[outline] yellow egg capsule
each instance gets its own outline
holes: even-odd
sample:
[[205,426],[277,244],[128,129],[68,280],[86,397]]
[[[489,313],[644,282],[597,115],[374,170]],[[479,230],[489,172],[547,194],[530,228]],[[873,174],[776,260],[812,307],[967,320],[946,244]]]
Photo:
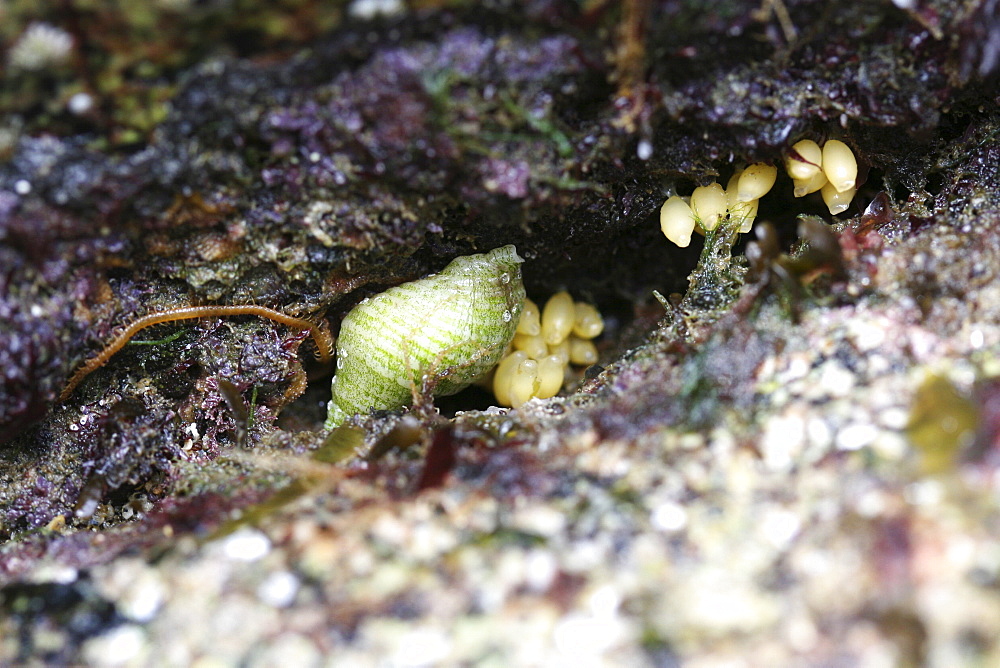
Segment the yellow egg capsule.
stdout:
[[575,337],[571,337],[569,341],[569,356],[570,362],[576,365],[586,365],[588,366],[597,362],[598,356],[597,350],[592,341]]
[[738,199],[738,190],[739,180],[743,173],[743,170],[737,170],[728,181],[726,189],[727,211],[731,219],[736,220],[742,220],[739,233],[745,233],[750,231],[758,210],[759,200],[755,200],[748,202],[740,202]]
[[538,375],[538,361],[528,359],[519,362],[514,369],[510,379],[509,390],[510,405],[516,409],[535,396],[540,386]]
[[538,376],[539,384],[535,396],[544,399],[550,398],[556,395],[562,387],[565,375],[565,362],[557,355],[549,355],[538,360]]
[[525,352],[529,358],[538,359],[548,355],[548,348],[542,336],[538,335],[515,334],[512,343],[514,349]]
[[726,194],[727,206],[731,208],[739,203],[737,197],[739,180],[742,175],[744,170],[736,170],[730,178],[725,189]]
[[828,182],[825,172],[819,171],[810,178],[805,180],[793,179],[793,184],[794,188],[793,192],[794,196],[798,198],[817,191],[824,187]]
[[786,157],[785,162],[786,171],[793,180],[808,181],[822,171],[822,150],[817,143],[811,140],[801,140],[792,146],[792,153]]
[[564,366],[569,364],[570,354],[570,345],[568,339],[557,344],[548,346],[550,355],[554,355],[561,359]]
[[853,188],[847,191],[839,192],[835,189],[831,183],[827,183],[821,190],[821,195],[831,214],[836,215],[848,209],[857,191]]
[[849,191],[855,187],[857,175],[857,161],[851,149],[843,142],[836,140],[829,140],[824,144],[822,166],[828,180],[837,191],[842,193]]
[[600,335],[604,328],[604,322],[598,310],[593,305],[578,301],[575,305],[575,319],[572,331],[574,335],[584,339],[591,339]]
[[567,291],[561,291],[550,298],[542,311],[541,324],[541,333],[546,343],[552,345],[560,343],[570,335],[575,321],[575,304]]
[[748,166],[742,173],[738,182],[737,202],[748,202],[758,199],[770,191],[776,181],[777,170],[775,166],[764,163],[758,163]]
[[707,231],[712,231],[717,227],[720,221],[726,214],[726,195],[721,185],[716,182],[709,185],[696,188],[692,194],[690,206],[702,228]]
[[516,371],[520,364],[528,359],[527,354],[522,351],[515,351],[501,360],[494,373],[493,386],[493,391],[498,403],[505,406],[511,406],[511,385]]
[[690,243],[692,233],[695,227],[695,219],[691,207],[680,196],[672,196],[665,201],[660,210],[660,219],[661,231],[667,239],[680,247],[687,247]]
[[540,312],[538,307],[532,300],[525,298],[523,307],[516,331],[518,334],[533,335],[539,335],[541,330],[540,323]]
[[757,215],[759,206],[759,200],[755,200],[748,202],[743,202],[730,209],[730,214],[733,219],[742,221],[739,230],[742,235],[749,232]]

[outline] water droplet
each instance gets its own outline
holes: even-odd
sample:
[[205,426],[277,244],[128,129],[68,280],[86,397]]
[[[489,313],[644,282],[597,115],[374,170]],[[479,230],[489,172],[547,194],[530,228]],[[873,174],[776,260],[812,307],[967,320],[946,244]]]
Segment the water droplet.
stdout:
[[642,139],[637,146],[637,156],[640,160],[645,161],[651,157],[653,153],[653,145],[648,139]]
[[506,284],[510,283],[510,275],[506,272],[501,274],[500,279],[501,283]]
[[343,368],[343,358],[338,356],[336,364],[338,370]]
[[504,322],[510,322],[512,318],[512,314],[509,310],[505,310],[503,313],[502,317]]

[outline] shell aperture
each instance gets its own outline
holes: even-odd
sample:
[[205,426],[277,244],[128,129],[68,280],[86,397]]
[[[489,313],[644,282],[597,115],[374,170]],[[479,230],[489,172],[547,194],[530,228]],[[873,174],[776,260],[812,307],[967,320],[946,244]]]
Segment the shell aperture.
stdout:
[[396,409],[411,402],[415,392],[426,386],[436,397],[460,391],[497,364],[514,335],[525,297],[520,268],[521,259],[512,244],[486,253],[456,258],[439,273],[394,287],[357,305],[343,320],[337,346],[337,370],[332,381],[326,428],[336,427],[352,415],[380,409]]

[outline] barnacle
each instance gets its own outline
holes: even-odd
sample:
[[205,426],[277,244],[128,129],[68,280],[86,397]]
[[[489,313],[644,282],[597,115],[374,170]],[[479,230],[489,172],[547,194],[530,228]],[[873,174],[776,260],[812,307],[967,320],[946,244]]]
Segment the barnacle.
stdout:
[[[497,364],[516,333],[525,298],[520,269],[521,260],[512,244],[483,254],[456,258],[438,274],[394,287],[357,305],[343,320],[337,346],[337,370],[332,381],[326,428],[337,427],[350,416],[376,409],[397,409],[425,391],[434,396],[457,393]],[[510,391],[520,392],[532,367],[528,365]]]
[[[588,366],[596,362],[599,356],[592,340],[603,332],[604,321],[596,307],[585,302],[574,302],[568,292],[563,291],[551,296],[542,312],[540,332],[536,335],[516,334],[512,342],[512,350],[498,365],[493,376],[492,387],[498,404],[517,407],[532,398],[549,398],[555,396],[562,388],[570,364]],[[522,314],[522,320],[531,316],[527,307]]]

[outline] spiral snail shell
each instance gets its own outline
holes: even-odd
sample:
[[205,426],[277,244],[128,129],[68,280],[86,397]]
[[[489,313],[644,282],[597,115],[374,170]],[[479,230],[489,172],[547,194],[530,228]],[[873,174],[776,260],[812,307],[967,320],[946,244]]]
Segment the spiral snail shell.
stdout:
[[332,381],[332,394],[326,424],[327,429],[338,426],[350,416],[376,409],[395,409],[409,403],[415,392],[426,386],[434,396],[457,393],[497,364],[514,335],[525,297],[519,264],[523,261],[512,244],[486,253],[456,258],[439,273],[392,288],[357,305],[343,320],[337,345],[337,370]]

